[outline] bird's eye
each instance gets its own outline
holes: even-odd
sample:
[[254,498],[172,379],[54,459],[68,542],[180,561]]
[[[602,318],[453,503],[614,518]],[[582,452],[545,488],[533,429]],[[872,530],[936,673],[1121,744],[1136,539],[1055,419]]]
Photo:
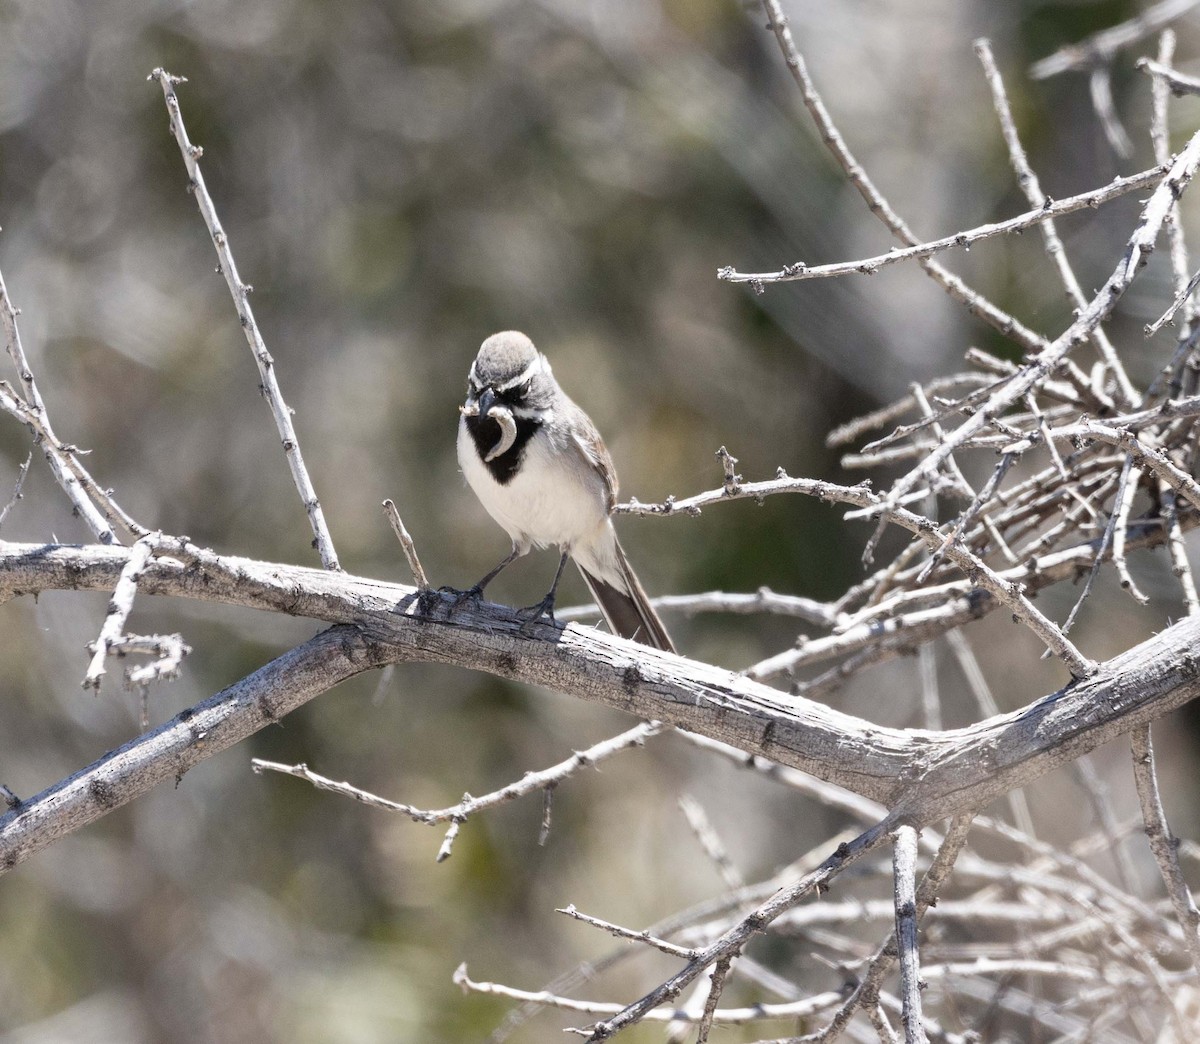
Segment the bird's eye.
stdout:
[[518,389],[518,397],[524,399],[530,394],[532,387],[532,380],[526,380]]

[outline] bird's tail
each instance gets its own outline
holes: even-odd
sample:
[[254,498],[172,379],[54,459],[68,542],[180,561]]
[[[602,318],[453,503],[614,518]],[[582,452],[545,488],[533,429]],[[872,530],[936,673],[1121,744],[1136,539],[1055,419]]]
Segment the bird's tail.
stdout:
[[631,567],[610,523],[601,539],[593,547],[573,549],[572,556],[611,629],[616,634],[652,647],[674,653],[676,649]]

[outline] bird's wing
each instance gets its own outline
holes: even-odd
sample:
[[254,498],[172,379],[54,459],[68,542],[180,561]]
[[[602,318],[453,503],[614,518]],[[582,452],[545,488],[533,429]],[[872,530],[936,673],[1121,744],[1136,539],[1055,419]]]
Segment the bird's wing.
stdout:
[[571,438],[590,466],[599,476],[603,483],[607,510],[611,512],[617,501],[618,481],[615,469],[610,455],[595,426],[587,415],[572,401],[569,405],[575,413],[574,422],[570,424]]

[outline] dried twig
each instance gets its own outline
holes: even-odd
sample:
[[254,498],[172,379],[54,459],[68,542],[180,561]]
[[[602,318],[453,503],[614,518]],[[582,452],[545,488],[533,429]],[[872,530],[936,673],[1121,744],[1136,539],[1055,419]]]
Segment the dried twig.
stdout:
[[[825,1044],[836,1040],[860,1006],[872,1006],[877,1002],[881,983],[897,957],[896,936],[893,932],[871,959],[858,983],[825,1029],[815,1038]],[[971,816],[959,816],[952,820],[948,831],[936,855],[916,892],[914,922],[919,923],[930,905],[935,902],[940,888],[952,869],[967,839],[972,823]]]
[[[778,615],[797,618],[821,626],[832,626],[838,618],[837,606],[801,596],[780,594],[765,586],[752,593],[740,593],[721,591],[698,592],[694,594],[657,596],[651,599],[651,604],[658,609],[665,609],[687,615],[712,612],[744,615],[759,614]],[[594,618],[600,615],[599,607],[593,603],[554,610],[556,619],[563,622]]]
[[637,931],[625,928],[604,920],[581,912],[573,904],[555,911],[604,931],[619,938],[643,943],[671,956],[691,960],[698,956],[698,951],[694,948],[682,947],[655,936],[649,930]]
[[885,841],[892,826],[891,821],[885,819],[858,836],[852,843],[842,845],[818,868],[795,883],[781,889],[710,945],[684,968],[639,1000],[625,1007],[612,1017],[594,1024],[587,1039],[591,1042],[607,1040],[628,1026],[643,1019],[649,1011],[674,999],[707,968],[740,952],[752,936],[759,933],[774,920],[793,907],[809,894],[820,890],[838,873]]
[[1149,845],[1158,865],[1195,971],[1200,974],[1200,915],[1179,864],[1177,850],[1178,840],[1171,834],[1162,804],[1156,773],[1150,726],[1146,726],[1131,733],[1131,741],[1134,775]]
[[1040,60],[1031,67],[1030,74],[1034,79],[1045,79],[1068,71],[1088,70],[1110,61],[1120,50],[1152,35],[1160,29],[1195,7],[1200,0],[1163,0],[1128,21],[1099,32],[1079,42],[1062,48],[1053,54]]
[[13,487],[13,491],[8,501],[0,511],[0,527],[2,527],[8,515],[12,509],[23,496],[22,492],[25,479],[32,461],[32,451],[19,468]]
[[[988,40],[980,39],[975,42],[975,50],[982,64],[1010,158],[1020,186],[1030,204],[1036,206],[1044,204],[1048,200],[1021,144],[1000,74]],[[1079,309],[1086,307],[1086,298],[1067,256],[1052,216],[1047,216],[1039,223],[1045,243],[1046,251],[1056,268],[1074,306]],[[1092,333],[1092,338],[1103,361],[1115,379],[1124,402],[1131,406],[1137,399],[1134,389],[1112,343],[1103,329],[1098,326]]]
[[98,638],[88,645],[93,654],[82,684],[84,688],[99,689],[102,676],[105,672],[105,660],[114,644],[121,636],[135,599],[138,582],[152,555],[158,533],[138,540],[133,546],[128,560],[122,571],[107,610],[107,614]]
[[430,589],[430,585],[417,553],[414,542],[403,522],[397,508],[391,499],[385,499],[382,503],[385,513],[404,553],[415,582],[419,591],[426,591]]
[[[61,466],[64,479],[59,483],[77,505],[77,511],[84,512],[78,505],[82,501],[89,505],[88,510],[101,520],[100,524],[112,535],[112,525],[118,525],[134,538],[141,538],[151,532],[133,520],[114,500],[111,491],[100,487],[79,460],[82,451],[77,446],[62,443],[50,428],[44,407],[40,411],[21,399],[6,381],[0,381],[0,408],[26,425],[34,435],[56,474],[56,467]],[[111,540],[106,540],[100,532],[96,534],[101,543],[119,543],[113,535]]]
[[[545,991],[536,992],[519,990],[499,983],[474,981],[469,978],[465,963],[455,971],[453,982],[467,992],[504,997],[508,999],[590,1015],[602,1015],[618,1013],[623,1009],[617,1004],[574,1000]],[[803,1019],[837,1004],[840,995],[831,992],[822,994],[797,1002],[786,1004],[757,1004],[751,1007],[714,1012],[712,1020],[723,1025],[739,1025],[767,1018]],[[673,1007],[647,1010],[641,1017],[642,1022],[668,1022],[684,1019],[695,1022],[700,1019]]]
[[241,281],[226,234],[221,225],[212,200],[207,190],[198,162],[203,150],[190,142],[184,125],[175,86],[186,80],[157,67],[147,78],[159,84],[163,92],[170,119],[170,130],[179,145],[189,178],[189,187],[194,196],[217,253],[220,272],[224,277],[234,301],[242,327],[259,373],[261,390],[271,409],[295,485],[303,502],[323,565],[328,569],[340,569],[336,552],[317,496],[303,459],[291,417],[292,411],[284,401],[275,372],[275,365],[258,328],[249,300],[252,287]]
[[1160,54],[1158,61],[1144,57],[1135,62],[1135,67],[1151,75],[1173,94],[1179,96],[1190,94],[1200,94],[1200,79],[1180,73],[1169,65],[1170,58]]
[[966,547],[946,541],[936,525],[926,518],[899,506],[891,506],[894,497],[880,497],[865,486],[846,487],[818,480],[790,478],[780,470],[779,477],[771,481],[740,484],[738,494],[727,494],[724,489],[696,495],[681,501],[670,499],[660,504],[648,505],[635,502],[619,506],[614,510],[640,514],[659,515],[680,513],[699,514],[701,506],[739,497],[753,497],[758,500],[775,493],[796,492],[815,496],[823,500],[835,500],[861,507],[916,534],[932,549],[941,552],[967,574],[973,583],[992,594],[1034,632],[1052,653],[1064,661],[1076,678],[1085,678],[1095,671],[1095,664],[1076,649],[1063,632],[1037,609],[1019,587],[1008,582]]
[[726,886],[731,889],[737,889],[745,886],[745,880],[735,864],[703,807],[692,795],[684,793],[679,796],[678,803],[691,829],[707,856],[717,869]]
[[722,958],[715,963],[710,978],[710,985],[701,1018],[698,1026],[696,1044],[706,1044],[717,1012],[717,1006],[728,977],[733,957],[729,955]]
[[11,391],[0,397],[0,407],[13,413],[13,401],[19,401],[39,423],[42,432],[48,437],[43,441],[44,453],[57,482],[73,503],[77,512],[102,545],[118,542],[112,528],[80,486],[68,463],[66,456],[54,439],[46,408],[23,348],[17,323],[18,311],[11,301],[1,273],[0,276],[0,327],[3,331],[5,349],[15,365],[26,398],[23,402]]
[[917,831],[910,826],[905,825],[898,828],[893,838],[894,889],[893,898],[895,910],[896,943],[900,966],[903,1004],[903,1021],[906,1044],[925,1044],[926,1038],[922,1024],[921,983],[917,936],[916,870],[917,846]]
[[1163,223],[1200,164],[1200,133],[1196,133],[1177,157],[1170,170],[1144,207],[1137,227],[1129,240],[1120,262],[1101,288],[1069,327],[1007,382],[995,391],[981,409],[968,418],[915,468],[893,485],[888,501],[894,503],[919,484],[930,479],[948,456],[977,434],[994,418],[1018,401],[1048,375],[1067,353],[1087,338],[1111,311],[1150,254]]
[[586,767],[592,766],[622,751],[639,746],[666,727],[660,723],[650,721],[574,754],[568,759],[541,771],[527,773],[522,779],[503,788],[478,797],[467,795],[458,804],[441,809],[427,810],[381,797],[345,782],[338,782],[313,772],[305,764],[287,765],[255,758],[250,763],[256,773],[271,771],[294,776],[308,782],[317,788],[341,795],[382,810],[400,813],[421,824],[434,825],[450,822],[451,830],[438,854],[437,861],[444,861],[451,853],[452,844],[462,823],[479,812],[557,785]]
[[[855,158],[833,121],[800,54],[778,0],[762,0],[768,19],[768,27],[775,35],[786,63],[800,91],[804,103],[816,125],[821,139],[842,168],[849,180],[866,202],[868,209],[884,223],[898,240],[910,247],[919,245],[920,240],[890,205]],[[1039,351],[1044,343],[1042,338],[982,295],[968,287],[964,281],[929,257],[922,257],[917,262],[933,279],[972,313],[1029,351]]]
[[1106,202],[1159,183],[1166,172],[1166,167],[1157,166],[1134,175],[1116,178],[1106,186],[1059,200],[1042,197],[1032,210],[1002,221],[989,223],[926,242],[913,241],[910,246],[894,248],[886,253],[855,260],[816,265],[787,265],[778,271],[746,273],[727,266],[718,270],[718,278],[726,282],[771,284],[856,275],[873,275],[886,266],[911,260],[925,261],[940,253],[955,249],[968,249],[977,242],[1000,236],[1018,233],[1053,219],[1087,209],[1095,209]]

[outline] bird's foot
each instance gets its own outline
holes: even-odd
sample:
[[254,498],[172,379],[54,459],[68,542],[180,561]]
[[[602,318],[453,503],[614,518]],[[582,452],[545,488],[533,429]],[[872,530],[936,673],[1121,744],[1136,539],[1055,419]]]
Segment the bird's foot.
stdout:
[[540,602],[517,610],[517,615],[522,621],[520,630],[524,632],[530,629],[544,618],[551,626],[558,626],[553,611],[555,600],[553,592]]
[[482,600],[483,588],[478,585],[465,589],[459,589],[446,585],[433,589],[427,589],[418,595],[421,611],[428,616],[434,608],[443,601],[443,596],[449,596],[449,612],[453,615],[466,601],[476,605]]

